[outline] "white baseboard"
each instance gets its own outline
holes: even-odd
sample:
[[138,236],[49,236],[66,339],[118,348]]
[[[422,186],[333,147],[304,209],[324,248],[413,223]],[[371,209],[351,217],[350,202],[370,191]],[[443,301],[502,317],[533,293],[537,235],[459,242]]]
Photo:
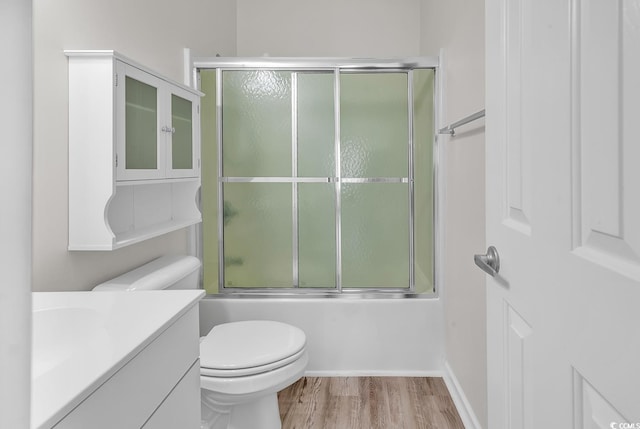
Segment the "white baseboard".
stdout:
[[442,371],[434,370],[399,371],[393,370],[367,370],[363,371],[357,370],[307,370],[304,376],[313,377],[388,377],[439,377],[444,378],[444,375]]
[[443,378],[462,421],[466,429],[483,429],[478,420],[459,383],[448,362],[445,362],[443,371],[436,370],[428,371],[389,371],[385,370],[367,371],[339,370],[313,370],[305,372],[305,376],[314,377],[354,377],[373,376],[382,377],[386,376],[423,377],[439,377]]
[[466,429],[483,429],[477,418],[466,396],[448,362],[445,362],[443,378],[462,421]]

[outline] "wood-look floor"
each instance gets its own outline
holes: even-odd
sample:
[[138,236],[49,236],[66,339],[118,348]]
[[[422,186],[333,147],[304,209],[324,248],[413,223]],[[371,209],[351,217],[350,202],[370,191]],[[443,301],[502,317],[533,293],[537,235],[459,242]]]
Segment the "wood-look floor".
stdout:
[[278,394],[278,399],[283,429],[432,429],[465,429],[456,409],[442,378],[421,377],[304,377]]

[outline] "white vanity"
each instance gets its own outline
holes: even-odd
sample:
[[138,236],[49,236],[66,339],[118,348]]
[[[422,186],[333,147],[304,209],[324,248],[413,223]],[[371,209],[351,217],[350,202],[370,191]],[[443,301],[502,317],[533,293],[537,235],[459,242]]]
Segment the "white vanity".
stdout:
[[205,294],[202,290],[151,291],[135,293],[109,292],[67,292],[33,293],[33,335],[31,427],[35,429],[48,428],[106,429],[147,428],[159,429],[200,428],[200,400],[198,302]]

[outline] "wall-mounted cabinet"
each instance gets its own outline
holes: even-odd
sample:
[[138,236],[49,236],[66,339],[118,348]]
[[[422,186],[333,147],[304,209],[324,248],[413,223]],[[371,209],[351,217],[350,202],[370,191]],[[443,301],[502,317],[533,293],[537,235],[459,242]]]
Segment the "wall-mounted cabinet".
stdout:
[[200,222],[201,216],[196,201],[200,181],[200,92],[170,80],[113,51],[65,51],[69,61],[69,250],[111,250],[135,243]]

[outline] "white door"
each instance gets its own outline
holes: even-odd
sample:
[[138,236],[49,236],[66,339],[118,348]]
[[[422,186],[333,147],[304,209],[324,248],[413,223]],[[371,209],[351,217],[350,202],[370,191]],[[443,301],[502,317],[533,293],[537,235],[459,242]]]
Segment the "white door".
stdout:
[[640,0],[486,0],[487,99],[486,140],[487,243],[496,247],[501,257],[500,272],[487,280],[489,429],[516,428],[640,428]]

